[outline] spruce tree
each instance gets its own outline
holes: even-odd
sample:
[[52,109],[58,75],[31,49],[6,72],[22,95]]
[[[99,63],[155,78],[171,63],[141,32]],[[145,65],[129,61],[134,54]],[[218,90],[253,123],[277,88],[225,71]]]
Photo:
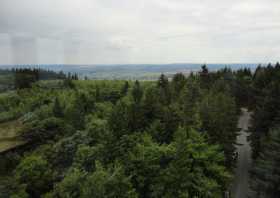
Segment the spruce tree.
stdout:
[[229,167],[233,167],[234,163],[234,156],[236,140],[238,134],[237,123],[238,122],[237,109],[235,103],[234,98],[227,94],[220,92],[221,93],[211,92],[204,97],[200,105],[200,117],[202,121],[202,128],[207,134],[209,138],[210,143],[220,144],[225,153],[226,161],[226,165]]
[[263,151],[259,155],[259,157],[255,161],[251,173],[252,176],[251,181],[251,189],[250,198],[273,198],[280,197],[280,185],[279,187],[280,179],[280,128],[270,130],[269,137],[264,140],[263,147]]
[[169,84],[168,78],[163,74],[162,73],[157,83],[157,86],[159,89],[160,102],[165,105],[169,105],[171,101],[170,85]]
[[64,113],[63,115],[63,109],[59,101],[58,97],[56,97],[54,102],[53,109],[54,116],[59,117],[63,117]]
[[121,95],[123,96],[127,95],[129,87],[129,85],[128,81],[125,81],[125,82],[121,89]]
[[136,104],[139,104],[141,100],[143,95],[143,91],[138,80],[136,80],[132,90],[132,95],[133,99]]

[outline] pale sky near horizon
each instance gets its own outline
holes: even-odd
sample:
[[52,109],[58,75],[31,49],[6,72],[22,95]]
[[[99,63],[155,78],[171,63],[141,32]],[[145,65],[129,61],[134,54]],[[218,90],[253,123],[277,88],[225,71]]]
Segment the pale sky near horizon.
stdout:
[[280,61],[280,0],[274,0],[151,0],[0,0],[0,64],[111,64],[134,63],[177,63],[181,62],[196,63],[260,63]]

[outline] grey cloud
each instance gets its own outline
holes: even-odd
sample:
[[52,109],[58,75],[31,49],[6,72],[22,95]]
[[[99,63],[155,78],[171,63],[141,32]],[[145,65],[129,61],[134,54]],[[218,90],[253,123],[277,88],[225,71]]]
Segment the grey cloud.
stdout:
[[0,39],[0,52],[7,56],[1,56],[0,63],[88,63],[147,63],[190,62],[263,62],[269,59],[274,60],[280,59],[279,46],[280,23],[279,0],[249,0],[245,1],[241,0],[232,1],[218,0],[118,0],[50,0],[46,1],[30,0],[0,0],[0,34],[9,35]]

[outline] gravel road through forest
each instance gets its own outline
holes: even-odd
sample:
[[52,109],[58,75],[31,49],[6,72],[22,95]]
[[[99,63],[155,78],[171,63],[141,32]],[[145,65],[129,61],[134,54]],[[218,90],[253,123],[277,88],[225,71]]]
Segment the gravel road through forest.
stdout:
[[238,156],[237,165],[235,172],[235,177],[232,188],[232,192],[231,193],[233,198],[247,198],[247,197],[249,190],[249,171],[251,164],[251,149],[250,144],[247,140],[247,136],[248,136],[247,130],[249,126],[249,124],[251,113],[246,110],[247,109],[242,109],[242,114],[239,119],[238,127],[241,129],[240,134],[237,138],[237,143],[240,144],[237,147]]

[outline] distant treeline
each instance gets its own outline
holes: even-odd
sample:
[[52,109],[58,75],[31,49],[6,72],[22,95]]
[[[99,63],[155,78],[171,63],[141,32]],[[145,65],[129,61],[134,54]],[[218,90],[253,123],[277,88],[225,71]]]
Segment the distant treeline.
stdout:
[[63,71],[57,72],[43,69],[39,68],[14,68],[12,69],[0,69],[0,78],[3,89],[12,88],[20,89],[25,88],[30,88],[32,84],[33,83],[40,80],[63,80],[68,79],[77,80],[78,76],[75,72],[75,74],[68,73],[67,76]]

